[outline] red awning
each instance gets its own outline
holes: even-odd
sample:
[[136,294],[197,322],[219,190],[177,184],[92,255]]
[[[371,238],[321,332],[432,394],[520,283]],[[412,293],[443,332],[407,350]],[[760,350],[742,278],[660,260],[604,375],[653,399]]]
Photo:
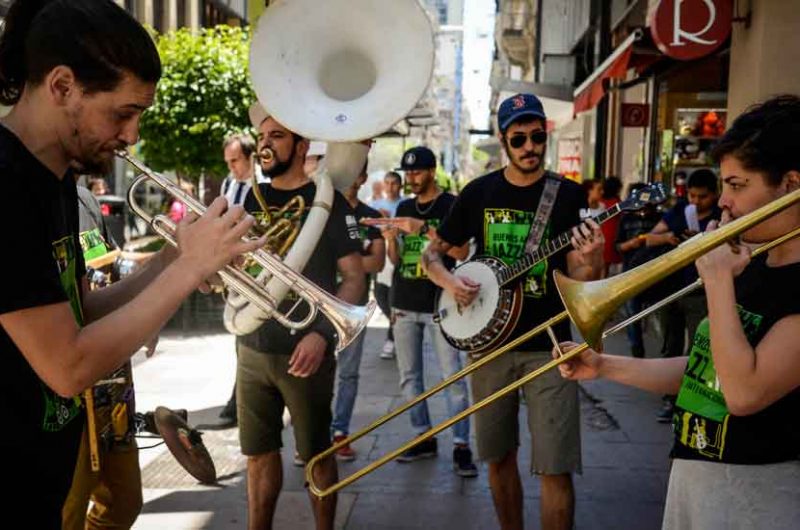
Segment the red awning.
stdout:
[[604,81],[608,79],[624,79],[628,70],[631,66],[631,60],[633,53],[633,46],[635,41],[641,38],[641,31],[636,31],[623,41],[605,61],[574,91],[574,114],[590,110],[596,106],[606,94],[606,86]]

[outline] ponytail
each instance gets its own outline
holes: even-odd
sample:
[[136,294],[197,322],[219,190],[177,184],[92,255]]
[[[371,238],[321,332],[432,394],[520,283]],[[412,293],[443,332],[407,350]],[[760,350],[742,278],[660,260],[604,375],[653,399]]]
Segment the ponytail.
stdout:
[[0,39],[0,104],[13,105],[18,102],[26,86],[35,86],[44,81],[47,74],[56,66],[63,65],[72,69],[77,80],[87,93],[114,90],[126,72],[142,81],[156,83],[161,75],[160,60],[152,38],[138,22],[112,0],[16,0],[9,10],[4,31]]
[[7,105],[14,105],[19,99],[27,77],[25,43],[28,31],[35,17],[50,0],[18,0],[10,8],[5,19],[3,31],[0,40],[0,104]]

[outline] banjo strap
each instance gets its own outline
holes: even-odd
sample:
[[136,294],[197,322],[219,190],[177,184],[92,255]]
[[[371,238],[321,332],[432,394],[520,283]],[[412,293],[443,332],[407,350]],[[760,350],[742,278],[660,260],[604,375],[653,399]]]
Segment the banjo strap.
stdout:
[[561,183],[560,179],[550,172],[545,174],[547,180],[532,224],[525,245],[525,253],[533,253],[539,246],[543,237],[545,228],[550,217]]

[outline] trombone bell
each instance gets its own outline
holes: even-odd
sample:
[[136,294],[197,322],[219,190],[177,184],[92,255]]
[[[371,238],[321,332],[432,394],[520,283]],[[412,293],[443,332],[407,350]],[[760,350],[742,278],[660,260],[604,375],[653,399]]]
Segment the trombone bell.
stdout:
[[603,325],[623,303],[669,275],[688,265],[704,254],[718,246],[738,236],[767,219],[800,202],[800,190],[796,190],[769,203],[710,232],[699,233],[666,254],[628,271],[604,280],[585,282],[575,281],[556,271],[554,275],[555,284],[566,310],[587,343],[593,348],[601,347],[601,338]]
[[619,293],[615,292],[618,285],[613,283],[613,279],[585,282],[574,280],[557,270],[554,273],[554,281],[560,297],[571,318],[580,332],[585,342],[589,344],[593,349],[599,349],[602,344],[602,335],[604,326],[614,313],[619,305],[625,301],[624,297],[620,302]]

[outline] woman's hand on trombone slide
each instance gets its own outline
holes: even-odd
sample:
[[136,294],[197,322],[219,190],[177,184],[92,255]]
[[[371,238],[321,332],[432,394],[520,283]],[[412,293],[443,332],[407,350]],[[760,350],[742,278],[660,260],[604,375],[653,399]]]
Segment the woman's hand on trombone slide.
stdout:
[[[571,380],[586,380],[595,379],[601,376],[602,355],[591,348],[590,347],[577,356],[559,365],[558,368],[563,378]],[[554,348],[552,354],[554,359],[558,359],[563,352],[565,354],[580,345],[574,342],[567,341],[559,344],[561,352]]]

